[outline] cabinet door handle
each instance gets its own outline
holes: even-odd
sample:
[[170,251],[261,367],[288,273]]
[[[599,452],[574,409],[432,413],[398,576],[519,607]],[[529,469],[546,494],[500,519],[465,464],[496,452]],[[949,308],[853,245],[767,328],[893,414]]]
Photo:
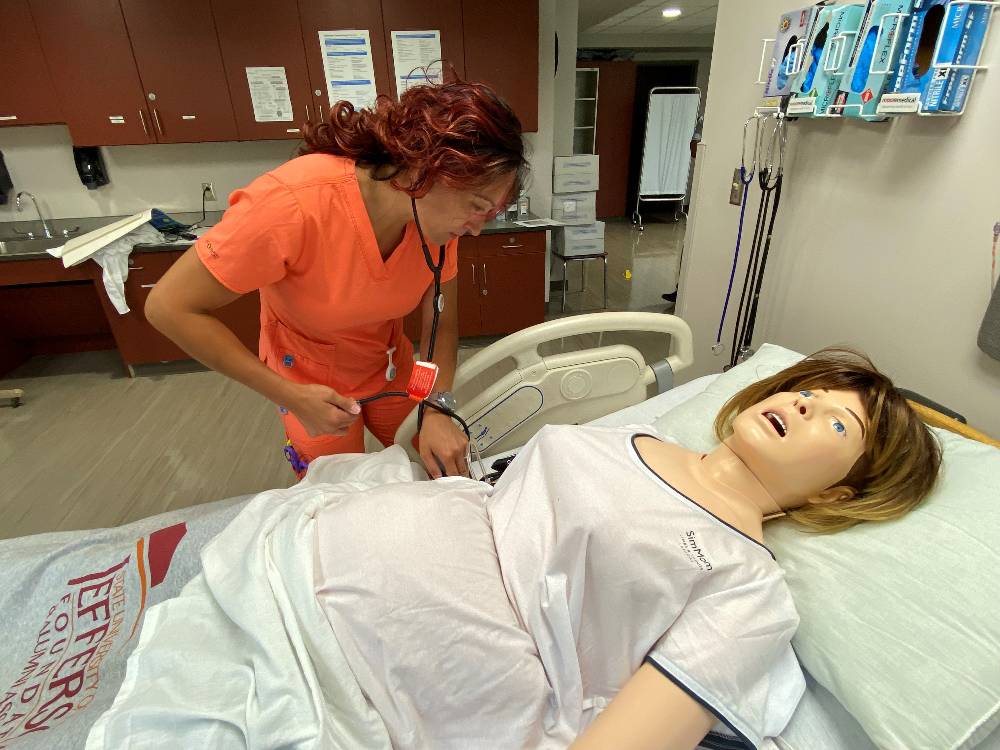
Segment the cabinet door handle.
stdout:
[[154,105],[153,110],[154,121],[156,125],[158,131],[161,136],[165,136],[158,114],[157,108]]
[[501,246],[504,249],[512,249],[521,248],[525,246],[522,244],[505,244]]
[[139,113],[140,119],[145,135],[148,139],[150,135],[144,116],[143,111],[140,107]]
[[469,264],[471,265],[472,273],[472,281],[473,285],[476,285],[476,269],[475,264]]
[[133,271],[144,270],[144,267],[138,266],[131,266],[131,264],[128,268],[129,271]]
[[307,123],[311,123],[310,108],[308,104],[306,104],[305,107],[305,112],[306,116],[305,119]]
[[483,297],[488,295],[488,288],[486,268],[486,264],[484,263],[482,264],[483,286],[481,292]]
[[144,284],[140,285],[140,289],[141,288],[147,289],[155,287],[156,283],[151,283],[147,284]]
[[18,119],[18,115],[4,115],[0,116],[0,121],[14,121]]

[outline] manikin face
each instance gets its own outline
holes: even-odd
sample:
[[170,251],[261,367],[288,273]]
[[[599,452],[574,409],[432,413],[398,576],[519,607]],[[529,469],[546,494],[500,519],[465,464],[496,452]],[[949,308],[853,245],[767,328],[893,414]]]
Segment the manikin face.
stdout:
[[794,507],[835,485],[846,477],[864,451],[864,432],[868,427],[863,401],[855,391],[817,389],[778,393],[740,413],[733,422],[733,433],[725,442],[761,482],[782,508]]
[[501,208],[505,207],[516,175],[510,174],[484,185],[472,188],[459,189],[450,187],[440,182],[435,184],[423,198],[418,199],[416,203],[422,229],[429,244],[442,245],[455,238],[465,235],[477,236],[485,223],[491,220]]

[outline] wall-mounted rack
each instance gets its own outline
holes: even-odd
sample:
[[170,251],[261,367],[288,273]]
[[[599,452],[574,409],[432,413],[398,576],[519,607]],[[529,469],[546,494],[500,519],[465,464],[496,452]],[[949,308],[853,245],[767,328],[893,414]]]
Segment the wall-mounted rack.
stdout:
[[[1000,0],[953,0],[945,5],[945,18],[949,17],[954,6],[978,6],[990,9],[982,41],[974,61],[961,63],[939,62],[943,34],[939,32],[931,59],[932,78],[954,71],[970,72],[965,95],[959,110],[928,110],[921,93],[904,93],[882,92],[876,112],[878,116],[860,116],[863,106],[855,103],[831,104],[820,111],[805,97],[791,97],[786,112],[789,117],[804,116],[825,119],[845,118],[845,113],[855,108],[859,114],[850,118],[868,121],[878,121],[913,114],[926,117],[960,117],[966,110],[976,76],[991,67],[983,64],[982,59],[993,20],[993,13],[1000,5]],[[858,32],[846,32],[832,37],[826,45],[820,62],[825,72],[831,73],[841,69],[852,38],[856,39]],[[768,76],[778,62],[773,51],[774,38],[763,38],[756,85],[766,85]],[[897,33],[893,39],[885,64],[880,69],[874,56],[869,66],[869,75],[891,75],[900,40],[905,35]],[[786,75],[794,76],[801,70],[805,56],[806,40],[799,40],[793,46],[794,54],[788,55],[784,63]],[[897,19],[897,29],[912,13],[884,13],[879,20],[879,29],[873,46],[879,49],[885,29],[891,27],[893,19]],[[757,107],[754,111],[761,114],[774,113],[775,107]],[[770,64],[766,59],[771,49]]]

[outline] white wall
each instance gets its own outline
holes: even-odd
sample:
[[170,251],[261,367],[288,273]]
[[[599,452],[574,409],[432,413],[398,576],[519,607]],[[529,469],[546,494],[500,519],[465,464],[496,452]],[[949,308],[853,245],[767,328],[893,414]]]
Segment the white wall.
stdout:
[[[980,352],[974,341],[989,295],[991,227],[1000,217],[996,186],[1000,149],[995,127],[1000,118],[1000,78],[989,73],[977,79],[967,112],[962,118],[909,118],[888,124],[835,121],[798,121],[790,124],[791,141],[783,197],[765,282],[755,344],[766,341],[807,352],[835,343],[851,344],[865,351],[902,386],[916,390],[965,414],[973,426],[1000,435],[1000,364]],[[702,150],[699,156],[677,311],[694,329],[696,361],[684,378],[720,371],[727,357],[735,310],[727,317],[727,352],[719,358],[711,353],[731,262],[739,208],[728,204],[729,187],[739,156],[742,125],[761,96],[762,87],[754,86],[761,37],[771,36],[787,0],[721,0],[711,72]],[[983,56],[988,61],[1000,60],[1000,33],[994,31]],[[757,201],[748,203],[743,258],[749,246]]]
[[[129,214],[154,206],[167,211],[201,210],[201,182],[214,181],[218,203],[208,203],[209,210],[222,210],[227,204],[228,194],[288,159],[297,147],[298,141],[272,141],[128,146],[106,147],[101,150],[112,182],[96,190],[87,190],[81,183],[75,169],[69,132],[65,125],[0,128],[0,146],[17,192],[23,189],[34,194],[49,218],[85,217]],[[0,206],[0,222],[36,218],[32,207],[20,214],[16,213],[12,199],[7,206]]]

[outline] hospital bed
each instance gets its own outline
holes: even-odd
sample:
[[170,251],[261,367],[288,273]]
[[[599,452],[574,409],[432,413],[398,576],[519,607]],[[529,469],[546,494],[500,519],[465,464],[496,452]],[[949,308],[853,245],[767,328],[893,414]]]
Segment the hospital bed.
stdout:
[[[115,529],[51,533],[0,542],[0,568],[6,575],[0,598],[0,618],[6,635],[0,642],[0,750],[76,748],[82,746],[90,727],[112,701],[125,675],[125,661],[136,645],[145,609],[175,596],[199,570],[199,550],[237,515],[249,498],[239,497],[163,514]],[[719,375],[705,376],[674,388],[673,375],[694,361],[690,328],[679,318],[659,314],[597,313],[536,326],[504,339],[476,355],[458,370],[457,387],[510,357],[515,368],[461,409],[487,464],[518,449],[542,424],[596,422],[606,425],[649,424],[702,394]],[[875,750],[876,746],[841,703],[807,674],[807,692],[788,727],[776,741],[778,750]],[[671,337],[671,354],[663,361],[649,365],[637,349],[625,345],[597,346],[581,351],[544,356],[537,351],[541,343],[574,335],[622,330],[652,330]],[[56,685],[72,667],[64,667],[81,650],[72,646],[94,622],[107,626],[103,643],[79,683]],[[735,747],[731,740],[709,735],[701,746],[708,750]],[[984,750],[1000,750],[1000,729],[975,746]],[[416,425],[411,420],[402,425],[396,439],[407,447]],[[18,701],[29,709],[18,718]]]

